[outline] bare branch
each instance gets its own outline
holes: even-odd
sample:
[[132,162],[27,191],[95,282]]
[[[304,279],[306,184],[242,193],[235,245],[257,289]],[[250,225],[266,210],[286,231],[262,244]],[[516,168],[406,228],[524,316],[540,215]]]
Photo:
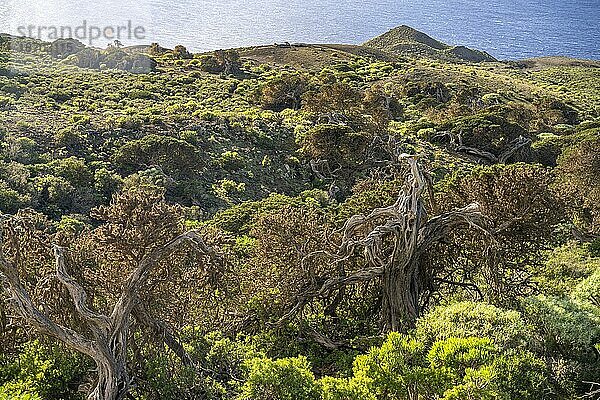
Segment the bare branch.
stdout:
[[0,273],[7,284],[8,293],[11,295],[9,302],[14,310],[28,323],[40,331],[61,341],[70,347],[90,356],[94,355],[94,349],[93,342],[85,337],[69,328],[60,325],[52,321],[35,306],[26,289],[20,281],[16,267],[0,254]]
[[[338,268],[340,275],[326,277],[320,287],[311,287],[303,293],[298,303],[288,315],[300,312],[310,299],[328,297],[335,290],[351,284],[380,279],[383,298],[381,307],[382,329],[386,331],[404,329],[411,326],[419,315],[421,294],[428,282],[432,282],[434,271],[429,271],[422,266],[422,257],[433,245],[446,239],[454,230],[467,228],[482,232],[486,236],[491,237],[486,218],[481,214],[479,205],[475,203],[460,209],[448,212],[429,219],[425,207],[423,198],[427,193],[432,197],[431,181],[421,169],[415,156],[402,155],[400,159],[406,160],[409,166],[409,175],[394,204],[389,206],[375,209],[367,215],[352,215],[337,233],[342,237],[336,254],[319,251],[303,258],[303,262],[317,255],[328,256],[336,263],[343,263],[357,255],[357,250],[362,250],[366,266],[346,275],[344,268]],[[445,284],[454,284],[448,280]],[[322,343],[327,346],[331,343]]]
[[87,294],[81,285],[73,278],[68,273],[65,263],[64,248],[55,245],[53,246],[56,263],[56,274],[61,283],[67,288],[72,298],[77,311],[84,318],[89,322],[94,324],[99,329],[106,334],[111,328],[111,323],[108,317],[105,316],[92,311],[87,305]]

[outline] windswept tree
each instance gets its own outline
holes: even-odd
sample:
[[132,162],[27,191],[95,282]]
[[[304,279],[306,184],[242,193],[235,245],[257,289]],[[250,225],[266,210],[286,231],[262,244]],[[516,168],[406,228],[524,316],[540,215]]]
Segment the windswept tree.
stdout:
[[[176,45],[172,52],[174,58],[179,59],[189,59],[193,58],[193,55],[182,45]],[[156,51],[156,47],[153,44],[152,49]]]
[[235,50],[217,50],[215,53],[215,57],[217,61],[222,67],[222,71],[224,75],[236,75],[240,73],[241,69],[241,60],[239,52]]
[[169,136],[156,135],[152,134],[137,140],[130,141],[114,152],[113,157],[114,162],[118,165],[127,173],[134,172],[141,169],[145,169],[153,167],[158,167],[163,170],[168,174],[172,174],[176,176],[188,174],[192,171],[197,170],[202,166],[202,158],[197,148],[193,145],[185,141]]
[[292,109],[296,110],[300,108],[301,104],[302,96],[308,89],[309,82],[307,77],[301,74],[293,73],[286,73],[271,79],[264,84],[257,92],[257,98],[260,103],[262,108],[279,112],[285,109]]
[[235,50],[218,50],[210,54],[208,54],[200,57],[200,66],[201,70],[214,74],[222,74],[227,76],[232,75],[237,75],[241,73],[242,64],[239,52]]
[[67,231],[54,231],[45,217],[30,211],[23,211],[13,216],[2,216],[0,254],[0,277],[8,303],[19,324],[32,328],[40,334],[52,337],[71,349],[89,356],[96,365],[96,378],[88,396],[89,400],[120,400],[126,398],[134,379],[130,371],[129,357],[131,344],[135,342],[134,327],[149,331],[187,364],[192,362],[172,329],[160,319],[160,312],[177,315],[185,305],[177,302],[181,301],[176,290],[161,290],[166,281],[182,276],[198,285],[214,283],[225,267],[221,257],[206,244],[197,231],[183,232],[179,208],[166,203],[159,192],[133,190],[116,196],[110,205],[95,210],[93,216],[104,223],[97,228],[78,234]]
[[597,237],[600,233],[600,139],[597,132],[577,144],[569,148],[558,158],[558,176],[556,188],[559,195],[565,199],[578,225],[584,230]]
[[395,148],[396,139],[391,137],[388,130],[389,122],[400,115],[401,107],[394,96],[380,87],[372,87],[365,92],[345,83],[326,84],[315,90],[306,92],[302,98],[302,107],[313,126],[298,137],[303,152],[310,160],[311,169],[319,179],[328,180],[339,187],[341,193],[347,192],[350,187],[354,185],[357,170],[391,164],[398,154],[391,154]]
[[364,131],[372,131],[375,127],[373,121],[369,114],[365,112],[363,102],[364,94],[361,90],[357,89],[346,83],[325,84],[316,91],[307,92],[304,96],[302,108],[310,114],[314,122],[318,124],[333,124],[346,126],[355,132]]
[[360,214],[349,217],[341,229],[328,235],[328,240],[323,239],[321,248],[314,250],[314,244],[310,244],[311,236],[306,234],[306,245],[295,244],[302,257],[298,268],[306,274],[303,289],[296,296],[296,302],[284,319],[301,312],[309,304],[317,300],[327,302],[328,314],[333,314],[335,309],[352,286],[374,282],[378,284],[381,300],[377,307],[379,313],[381,330],[385,332],[405,330],[413,326],[416,320],[421,314],[422,295],[429,286],[431,280],[444,272],[430,267],[428,254],[436,244],[446,241],[454,231],[478,232],[481,239],[480,246],[485,246],[488,235],[487,222],[476,203],[430,217],[426,209],[429,183],[415,156],[403,156],[409,167],[406,181],[393,205],[375,209],[366,215]]
[[421,313],[420,297],[425,285],[423,280],[428,278],[422,273],[428,270],[423,263],[424,255],[435,244],[446,239],[451,231],[466,227],[486,232],[486,223],[478,204],[474,203],[462,208],[429,218],[424,199],[428,189],[428,182],[415,157],[406,157],[410,170],[408,179],[393,205],[373,210],[369,215],[356,215],[349,218],[344,225],[342,231],[342,240],[334,261],[341,262],[362,249],[366,263],[365,268],[327,280],[319,290],[320,294],[329,293],[354,282],[376,279],[380,279],[382,287],[381,325],[382,331],[398,331],[412,326]]

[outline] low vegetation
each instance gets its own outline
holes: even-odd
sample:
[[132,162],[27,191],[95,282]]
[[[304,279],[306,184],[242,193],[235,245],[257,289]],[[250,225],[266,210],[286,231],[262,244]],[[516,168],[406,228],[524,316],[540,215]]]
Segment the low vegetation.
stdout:
[[1,36],[0,66],[0,399],[91,399],[369,400],[390,399],[596,399],[600,390],[600,179],[600,71],[594,63],[554,60],[502,63],[478,51],[448,46],[405,26],[360,46],[289,44],[193,54],[180,45],[171,51],[155,43],[145,48],[124,48],[118,42],[101,51],[74,43],[45,45],[40,42]]

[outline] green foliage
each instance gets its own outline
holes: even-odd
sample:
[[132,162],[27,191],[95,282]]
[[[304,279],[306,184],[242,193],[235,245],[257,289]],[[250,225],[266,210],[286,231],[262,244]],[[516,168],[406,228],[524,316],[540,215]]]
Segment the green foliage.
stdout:
[[15,190],[10,187],[8,183],[0,180],[0,211],[7,213],[13,213],[22,208],[26,207],[30,200],[30,198],[26,195],[24,195]]
[[493,383],[496,388],[497,392],[502,394],[504,398],[513,399],[533,400],[547,398],[552,398],[549,382],[546,365],[542,360],[527,352],[508,351],[507,353],[493,361],[492,365],[492,369],[494,376]]
[[519,312],[510,310],[504,310],[486,303],[464,302],[458,302],[447,306],[437,307],[418,321],[416,331],[417,336],[426,343],[431,343],[453,337],[466,338],[474,336],[491,338],[495,344],[503,348],[522,347],[526,342],[528,329]]
[[381,347],[371,349],[367,355],[357,357],[354,368],[354,377],[349,380],[356,385],[360,382],[367,386],[377,399],[402,399],[417,395],[425,398],[462,399],[466,398],[509,399],[541,399],[550,388],[545,364],[530,353],[518,350],[506,350],[496,345],[491,339],[478,337],[450,338],[435,342],[428,350],[422,343],[408,336],[392,333]]
[[108,199],[115,193],[120,189],[123,181],[121,177],[116,173],[111,171],[106,168],[100,168],[94,172],[94,188],[100,196],[104,199]]
[[190,169],[196,169],[199,167],[200,159],[197,149],[192,145],[187,142],[168,136],[148,135],[142,139],[130,142],[118,149],[114,156],[114,160],[124,171],[134,171],[143,166],[159,166],[165,171],[183,173]]
[[282,400],[319,400],[319,394],[318,388],[315,383],[315,379],[313,374],[310,370],[310,366],[305,357],[300,356],[296,358],[287,358],[276,360],[256,358],[250,361],[248,365],[249,370],[248,377],[242,388],[242,392],[238,399],[242,400],[269,400],[273,399]]
[[432,368],[441,369],[446,367],[463,374],[469,368],[475,368],[489,362],[497,353],[497,348],[489,338],[483,338],[470,337],[466,338],[451,338],[435,342],[428,354],[427,358]]
[[600,267],[597,267],[594,273],[582,281],[575,287],[571,293],[571,296],[575,299],[581,302],[588,302],[596,306],[596,307],[600,307]]
[[239,74],[241,67],[240,56],[238,52],[234,50],[218,50],[211,55],[207,55],[200,57],[200,67],[203,71],[216,74],[221,73],[228,75],[231,74]]
[[86,226],[86,224],[76,218],[68,216],[62,216],[60,221],[57,226],[57,230],[72,234],[74,233],[78,233],[84,230]]
[[0,358],[0,399],[36,400],[41,399],[58,399],[71,400],[83,398],[77,391],[77,386],[81,381],[88,365],[87,361],[81,356],[59,347],[43,344],[37,341],[33,341],[24,344],[18,359],[9,359],[6,355]]
[[559,295],[569,293],[583,281],[596,271],[600,270],[600,261],[596,258],[591,257],[589,251],[584,247],[571,242],[562,246],[556,248],[548,253],[548,257],[544,264],[535,271],[535,280],[539,283],[541,292],[550,295]]
[[141,74],[152,72],[156,68],[157,64],[155,60],[143,54],[136,53],[132,54],[122,50],[117,46],[110,45],[107,49],[103,51],[90,48],[85,48],[75,54],[69,56],[63,60],[63,64],[74,65],[81,68],[100,70],[112,69],[126,71]]
[[273,194],[263,200],[252,202],[248,201],[231,207],[216,214],[209,224],[220,228],[228,232],[239,234],[247,233],[255,222],[263,215],[270,213],[274,213],[288,206],[299,206],[312,199],[309,195],[321,194],[323,193],[305,193],[306,196],[293,198],[278,194]]
[[569,297],[551,297],[540,295],[524,299],[524,311],[527,318],[533,322],[542,344],[542,349],[550,355],[560,355],[565,358],[571,358],[589,362],[596,358],[594,345],[600,341],[600,311],[587,303],[580,303]]
[[370,392],[367,383],[368,379],[363,379],[355,377],[348,379],[328,377],[325,377],[317,381],[321,392],[322,400],[376,400],[377,398],[374,393]]
[[203,334],[198,328],[186,327],[181,334],[182,342],[189,355],[197,366],[204,371],[210,371],[210,374],[198,373],[198,369],[188,365],[184,365],[171,354],[164,352],[152,353],[148,358],[144,373],[148,378],[146,389],[160,399],[171,400],[204,398],[215,399],[229,399],[240,390],[239,383],[247,370],[246,365],[250,360],[263,355],[252,345],[240,340],[232,340],[217,332]]
[[242,168],[244,165],[244,158],[236,151],[231,151],[229,150],[222,153],[216,161],[220,166],[228,170],[234,170]]
[[440,395],[443,391],[442,383],[445,379],[446,370],[434,371],[426,366],[426,351],[423,343],[409,337],[396,333],[391,333],[383,345],[379,348],[372,348],[367,355],[357,357],[354,368],[354,375],[359,379],[365,382],[378,399],[395,398],[399,399],[410,397],[414,392],[426,396]]

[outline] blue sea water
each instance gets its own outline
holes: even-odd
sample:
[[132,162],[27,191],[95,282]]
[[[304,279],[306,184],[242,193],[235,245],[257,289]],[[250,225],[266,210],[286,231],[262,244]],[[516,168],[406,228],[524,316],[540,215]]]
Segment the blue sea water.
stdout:
[[[0,31],[19,34],[19,27],[80,26],[85,19],[86,24],[103,28],[131,24],[145,28],[143,38],[125,37],[120,40],[126,45],[156,42],[169,47],[181,44],[194,51],[284,42],[339,43],[359,44],[398,25],[409,25],[449,44],[460,44],[484,50],[501,59],[518,59],[547,55],[561,55],[580,58],[600,59],[600,0],[376,0],[367,1],[361,0],[225,0],[213,1],[191,0],[140,0],[133,2],[118,0],[26,0],[0,0]],[[104,47],[109,41],[102,37],[94,41],[95,46]]]

